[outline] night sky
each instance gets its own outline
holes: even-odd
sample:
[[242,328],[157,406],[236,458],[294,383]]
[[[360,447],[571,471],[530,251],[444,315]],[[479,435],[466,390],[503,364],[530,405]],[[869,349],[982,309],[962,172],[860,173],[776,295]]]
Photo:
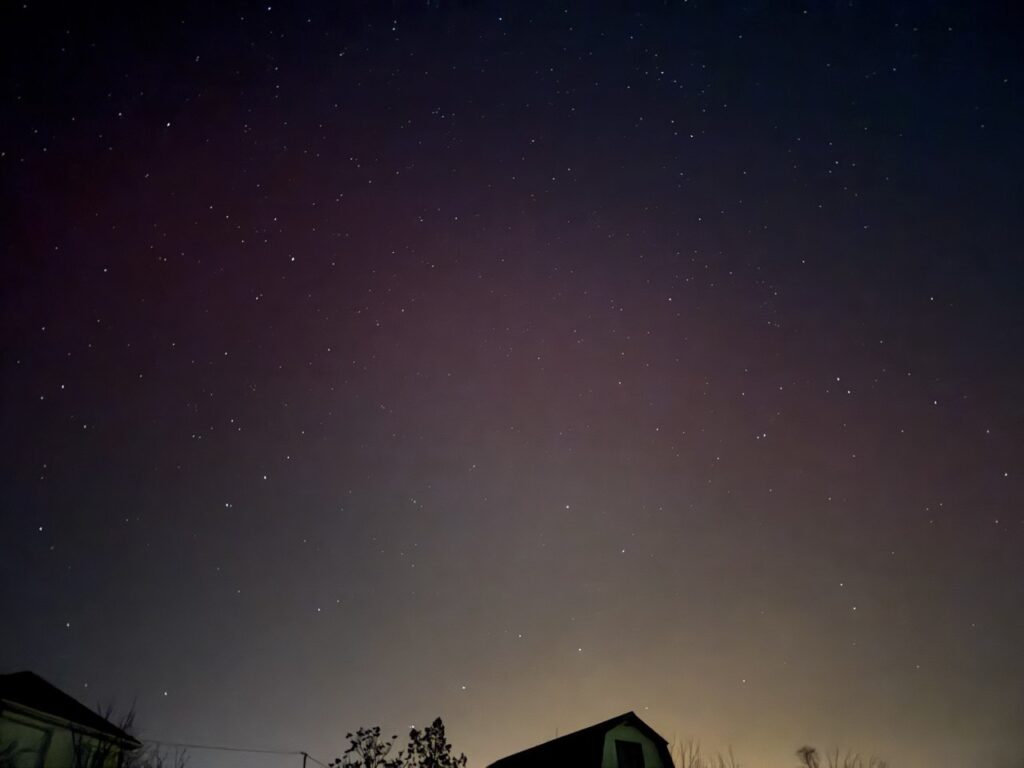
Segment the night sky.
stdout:
[[[307,751],[325,762],[343,751],[346,731],[372,724],[394,734],[442,715],[454,746],[478,768],[501,756],[632,708],[670,740],[699,739],[707,751],[731,747],[747,768],[788,768],[802,743],[881,754],[895,766],[1016,766],[1024,756],[1024,319],[1024,54],[1024,23],[1003,3],[810,2],[391,2],[5,5],[0,22],[0,323],[0,672],[30,668],[89,704],[135,705],[146,739]],[[295,766],[297,758],[192,751],[192,766]]]

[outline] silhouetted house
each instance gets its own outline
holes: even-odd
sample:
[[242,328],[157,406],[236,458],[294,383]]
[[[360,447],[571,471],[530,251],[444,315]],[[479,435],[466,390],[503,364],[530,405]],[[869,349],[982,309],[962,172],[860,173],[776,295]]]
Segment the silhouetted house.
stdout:
[[491,764],[488,768],[674,768],[667,741],[631,711],[621,715],[503,758]]
[[32,672],[25,671],[0,676],[0,765],[4,768],[116,768],[121,765],[127,753],[141,746],[140,742],[95,712]]

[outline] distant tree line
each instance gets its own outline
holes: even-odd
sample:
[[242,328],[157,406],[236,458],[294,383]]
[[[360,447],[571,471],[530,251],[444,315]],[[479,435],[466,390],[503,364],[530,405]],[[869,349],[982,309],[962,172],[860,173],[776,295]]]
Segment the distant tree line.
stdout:
[[[798,768],[889,768],[887,761],[874,757],[865,758],[859,753],[852,751],[840,752],[839,748],[829,752],[821,753],[812,746],[801,746],[795,753],[799,761]],[[719,753],[710,756],[703,754],[699,742],[687,741],[680,745],[678,751],[677,768],[741,768],[741,764],[736,759],[730,747],[725,754]]]
[[848,750],[842,754],[838,749],[824,753],[824,763],[822,763],[821,754],[812,746],[803,746],[797,750],[796,754],[800,761],[800,768],[888,768],[888,762],[874,756],[866,758],[856,752]]

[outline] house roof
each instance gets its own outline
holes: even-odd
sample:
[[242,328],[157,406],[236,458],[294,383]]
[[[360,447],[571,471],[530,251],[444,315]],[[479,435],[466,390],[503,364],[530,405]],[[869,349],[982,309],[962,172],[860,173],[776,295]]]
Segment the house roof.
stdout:
[[668,768],[673,765],[665,739],[634,713],[630,711],[588,727],[565,735],[498,760],[488,768],[540,768],[574,766],[600,768],[603,756],[605,735],[611,728],[624,723],[636,727],[653,740],[662,756],[663,764]]
[[0,675],[0,710],[5,705],[12,705],[24,709],[29,709],[55,720],[74,724],[105,735],[133,747],[141,746],[139,741],[100,715],[29,670],[10,674]]

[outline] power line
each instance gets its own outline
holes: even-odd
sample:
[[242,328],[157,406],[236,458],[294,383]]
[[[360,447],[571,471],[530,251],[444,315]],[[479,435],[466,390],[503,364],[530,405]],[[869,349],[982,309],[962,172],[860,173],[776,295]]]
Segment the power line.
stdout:
[[229,752],[304,757],[324,768],[329,768],[326,764],[304,751],[300,750],[280,750],[257,748],[249,748],[221,745],[212,745],[189,743],[164,741],[152,739],[142,739],[143,742],[160,746],[202,750],[223,751]]
[[238,747],[219,745],[208,745],[189,743],[162,741],[151,739],[143,739],[144,742],[161,746],[177,747],[206,750],[268,754],[296,756],[301,756],[304,752],[297,750],[280,750]]

